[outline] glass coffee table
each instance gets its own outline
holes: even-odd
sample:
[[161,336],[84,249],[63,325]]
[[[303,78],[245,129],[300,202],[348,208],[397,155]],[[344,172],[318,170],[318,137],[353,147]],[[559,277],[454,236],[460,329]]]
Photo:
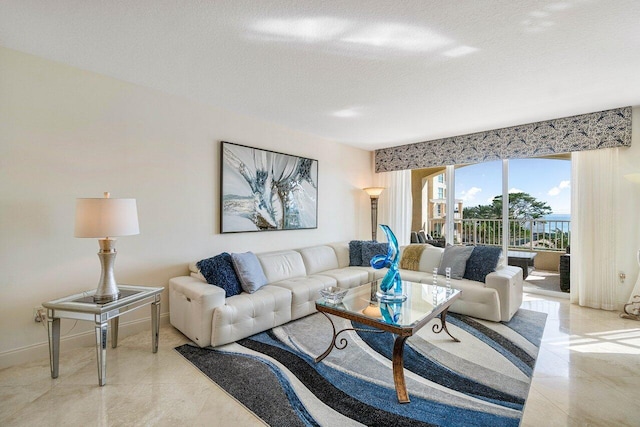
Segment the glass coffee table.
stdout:
[[460,295],[460,291],[439,286],[403,281],[403,293],[407,295],[406,301],[398,303],[382,303],[377,300],[376,293],[379,289],[380,280],[368,284],[350,289],[340,304],[333,304],[322,299],[316,301],[316,309],[324,315],[331,323],[333,331],[333,338],[327,349],[315,359],[316,364],[321,361],[335,348],[342,351],[347,345],[346,337],[338,340],[338,336],[345,331],[358,330],[357,328],[346,328],[338,331],[334,322],[329,314],[345,319],[355,321],[374,328],[377,330],[366,329],[365,332],[390,332],[396,335],[394,343],[392,360],[394,383],[399,403],[410,403],[405,382],[403,360],[404,344],[407,338],[413,335],[431,320],[440,315],[439,322],[432,327],[433,332],[438,333],[445,331],[454,341],[459,342],[447,329],[446,318],[449,307]]

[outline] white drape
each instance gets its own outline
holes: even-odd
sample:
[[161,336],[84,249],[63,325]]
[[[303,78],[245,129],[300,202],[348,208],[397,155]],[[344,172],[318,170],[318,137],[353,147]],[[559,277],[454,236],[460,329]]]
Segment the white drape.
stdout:
[[[411,170],[402,170],[404,171],[386,172],[376,174],[376,185],[385,188],[379,198],[378,211],[378,224],[384,224],[389,226],[398,240],[399,245],[406,245],[410,243],[410,239],[412,212],[411,177]],[[378,236],[380,236],[380,230],[378,230]]]
[[570,273],[571,301],[583,306],[608,310],[615,310],[617,276],[616,259],[616,228],[617,218],[616,211],[619,168],[618,161],[618,148],[610,148],[572,153],[571,240],[571,268]]

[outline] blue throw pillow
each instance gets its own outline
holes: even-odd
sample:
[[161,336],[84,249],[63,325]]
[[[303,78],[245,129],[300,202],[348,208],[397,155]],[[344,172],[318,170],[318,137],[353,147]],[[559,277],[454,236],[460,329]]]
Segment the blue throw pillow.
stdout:
[[371,242],[373,241],[353,240],[349,242],[349,266],[363,266],[362,253],[362,244],[365,242]]
[[196,265],[209,284],[215,285],[224,289],[226,293],[226,297],[234,296],[242,292],[241,286],[233,266],[231,256],[229,253],[224,252],[216,256],[199,261]]
[[240,282],[241,287],[245,292],[252,293],[256,292],[261,287],[267,284],[267,279],[260,263],[256,255],[250,251],[245,253],[233,253],[231,256],[235,270]]
[[464,278],[485,283],[487,275],[496,269],[501,252],[501,248],[496,246],[475,246],[468,260],[467,260]]
[[370,263],[372,258],[377,255],[386,255],[388,250],[388,243],[380,243],[367,241],[362,243],[362,261],[361,266],[371,266]]

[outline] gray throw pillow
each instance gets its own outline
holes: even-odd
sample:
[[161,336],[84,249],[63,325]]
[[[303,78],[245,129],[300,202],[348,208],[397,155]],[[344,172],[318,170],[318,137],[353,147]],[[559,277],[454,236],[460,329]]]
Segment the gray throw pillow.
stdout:
[[359,266],[363,265],[362,252],[362,246],[365,242],[369,243],[371,242],[376,243],[373,241],[353,240],[349,242],[349,261],[350,259],[349,266]]
[[466,263],[474,249],[474,246],[447,246],[444,251],[443,256],[438,271],[438,275],[445,275],[447,266],[451,268],[451,279],[461,279],[464,275],[466,267]]
[[255,254],[251,252],[247,252],[245,253],[235,253],[231,254],[234,267],[242,288],[245,292],[252,293],[256,292],[261,287],[267,284],[267,279],[263,271],[261,264]]

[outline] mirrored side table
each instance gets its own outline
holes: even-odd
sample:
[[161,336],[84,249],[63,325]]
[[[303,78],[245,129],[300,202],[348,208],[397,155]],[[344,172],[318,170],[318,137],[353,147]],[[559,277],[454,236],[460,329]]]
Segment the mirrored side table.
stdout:
[[96,290],[89,291],[46,302],[42,304],[47,310],[48,331],[51,377],[58,378],[60,333],[60,319],[65,318],[78,320],[93,321],[95,326],[98,375],[98,382],[101,387],[106,384],[106,355],[109,322],[111,322],[111,332],[112,348],[117,348],[119,317],[125,313],[138,309],[147,305],[151,305],[152,347],[153,354],[157,352],[158,348],[160,305],[160,295],[164,288],[160,287],[148,287],[128,285],[118,285],[121,294],[118,300],[102,304],[93,303],[93,296]]

